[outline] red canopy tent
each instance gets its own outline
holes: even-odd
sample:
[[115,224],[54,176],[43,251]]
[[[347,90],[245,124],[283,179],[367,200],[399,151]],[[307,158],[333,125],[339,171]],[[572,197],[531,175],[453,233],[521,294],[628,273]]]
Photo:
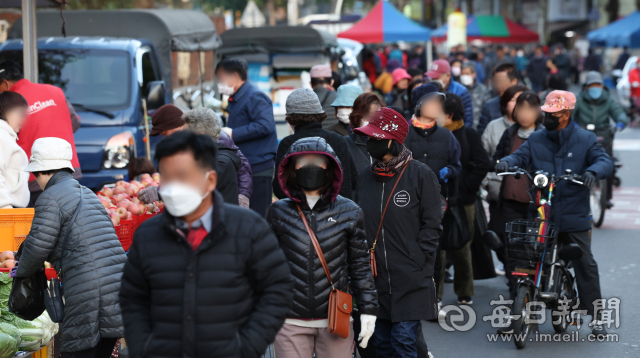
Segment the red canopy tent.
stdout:
[[[538,42],[539,38],[538,34],[502,16],[469,16],[467,19],[467,41],[482,40],[480,41],[495,43],[523,43]],[[432,41],[438,43],[443,42],[447,40],[447,24],[432,32]]]

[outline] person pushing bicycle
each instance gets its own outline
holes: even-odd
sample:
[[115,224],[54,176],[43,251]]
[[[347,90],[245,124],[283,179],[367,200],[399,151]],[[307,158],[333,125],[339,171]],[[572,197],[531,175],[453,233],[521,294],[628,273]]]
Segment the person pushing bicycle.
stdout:
[[529,139],[514,153],[500,160],[495,167],[497,173],[506,172],[511,167],[529,168],[533,171],[541,170],[551,174],[562,175],[566,169],[571,169],[573,173],[582,175],[585,188],[566,181],[559,181],[554,199],[554,213],[552,220],[560,232],[560,238],[568,243],[576,243],[583,251],[581,258],[573,262],[579,295],[581,308],[587,310],[587,315],[592,316],[593,335],[602,336],[607,334],[599,318],[594,316],[594,302],[602,297],[600,287],[598,267],[591,251],[591,239],[589,233],[591,228],[589,207],[590,191],[596,181],[611,176],[613,169],[613,162],[593,133],[575,126],[572,119],[572,112],[575,108],[576,98],[571,92],[556,90],[548,95],[541,109],[544,113],[544,129],[530,135]]
[[[629,123],[629,119],[623,109],[611,95],[608,88],[603,85],[603,79],[601,74],[595,71],[591,71],[587,73],[584,87],[578,95],[573,116],[575,121],[581,128],[593,131],[609,156],[613,159],[613,142],[615,130],[623,130]],[[612,178],[608,178],[607,183],[607,208],[611,208],[614,205],[610,201],[612,197]],[[615,122],[615,129],[611,127],[610,118]]]

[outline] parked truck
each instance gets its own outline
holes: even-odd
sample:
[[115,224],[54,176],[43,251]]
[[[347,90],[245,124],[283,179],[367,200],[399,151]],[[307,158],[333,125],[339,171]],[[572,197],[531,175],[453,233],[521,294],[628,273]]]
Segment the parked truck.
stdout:
[[[128,180],[127,165],[132,158],[147,156],[146,125],[151,129],[151,121],[146,122],[144,114],[145,104],[149,115],[163,104],[171,103],[173,88],[172,64],[171,59],[172,51],[191,52],[214,51],[221,43],[211,20],[202,12],[187,10],[138,10],[88,11],[65,11],[67,37],[60,37],[61,20],[59,12],[39,11],[37,15],[39,82],[51,84],[60,87],[81,118],[81,127],[74,135],[78,157],[83,175],[81,182],[85,186],[96,189],[119,180]],[[0,44],[0,60],[10,59],[22,64],[22,26],[19,20],[12,27],[9,33],[10,40]],[[151,136],[149,146],[151,157],[156,144],[161,138]]]

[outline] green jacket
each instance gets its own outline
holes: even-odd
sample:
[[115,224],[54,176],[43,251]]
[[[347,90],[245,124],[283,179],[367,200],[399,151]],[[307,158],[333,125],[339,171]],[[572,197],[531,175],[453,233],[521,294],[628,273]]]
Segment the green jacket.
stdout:
[[609,129],[609,118],[612,118],[616,123],[621,122],[628,126],[629,119],[624,111],[621,107],[611,95],[608,88],[605,87],[600,98],[594,101],[585,89],[582,89],[578,96],[573,114],[573,118],[583,129],[589,124],[593,124],[597,127],[595,131]]

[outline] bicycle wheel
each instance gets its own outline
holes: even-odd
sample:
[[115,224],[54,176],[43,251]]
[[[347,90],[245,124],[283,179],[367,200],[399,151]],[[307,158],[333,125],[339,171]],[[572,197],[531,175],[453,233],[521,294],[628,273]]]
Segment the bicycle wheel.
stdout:
[[[573,287],[573,281],[567,276],[565,271],[557,268],[554,273],[554,280],[555,286],[553,291],[558,293],[558,299],[570,299],[569,306],[573,307],[575,299],[575,291]],[[571,316],[560,316],[552,319],[552,324],[554,329],[556,333],[561,333],[565,332],[571,322]],[[559,319],[558,321],[555,319]]]
[[531,291],[529,287],[525,285],[521,285],[518,289],[518,293],[514,302],[512,313],[514,315],[521,315],[517,320],[512,321],[514,328],[514,342],[517,348],[521,349],[525,348],[531,329],[532,324],[527,323],[527,317],[529,316],[529,312],[527,312],[527,305],[531,300]]
[[607,187],[606,180],[598,180],[594,186],[591,191],[590,200],[590,206],[593,224],[597,229],[601,226],[604,220],[606,208],[607,196]]

